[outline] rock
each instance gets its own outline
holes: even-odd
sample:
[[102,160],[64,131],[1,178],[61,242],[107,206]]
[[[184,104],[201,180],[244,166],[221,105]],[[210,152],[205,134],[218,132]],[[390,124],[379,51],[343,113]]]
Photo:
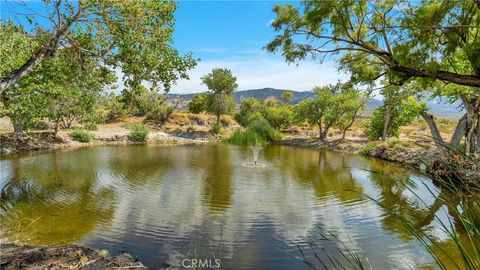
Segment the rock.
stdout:
[[112,258],[106,251],[97,251],[84,247],[74,245],[62,246],[21,246],[10,244],[0,244],[0,267],[7,270],[14,269],[30,269],[34,270],[47,269],[105,269],[109,268],[116,269],[149,269],[128,253],[124,253],[118,256]]

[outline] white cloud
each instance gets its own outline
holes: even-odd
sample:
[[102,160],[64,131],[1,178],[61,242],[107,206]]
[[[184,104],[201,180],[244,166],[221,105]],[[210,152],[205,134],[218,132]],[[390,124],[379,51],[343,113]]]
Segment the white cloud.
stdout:
[[217,60],[203,61],[199,62],[196,68],[189,72],[190,80],[181,80],[171,89],[170,93],[193,93],[206,91],[207,89],[201,82],[200,77],[208,73],[214,68],[229,68],[237,78],[239,86],[238,90],[254,89],[268,87],[301,91],[307,91],[318,85],[324,85],[347,79],[347,75],[342,73],[338,72],[333,62],[326,62],[320,65],[316,63],[309,61],[300,62],[298,66],[294,64],[287,64],[282,59],[256,58],[249,59]]

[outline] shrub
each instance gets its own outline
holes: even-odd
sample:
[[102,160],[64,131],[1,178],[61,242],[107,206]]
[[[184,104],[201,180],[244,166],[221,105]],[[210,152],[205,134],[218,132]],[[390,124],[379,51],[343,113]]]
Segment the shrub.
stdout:
[[101,102],[100,108],[95,113],[98,117],[95,123],[105,123],[103,122],[109,123],[114,121],[127,115],[127,111],[124,106],[119,97],[115,96],[106,96]]
[[366,145],[360,148],[358,151],[359,154],[368,155],[371,151],[375,149],[378,143],[378,142],[373,141],[375,142],[370,142]]
[[174,110],[173,106],[169,103],[160,104],[162,103],[156,103],[156,104],[152,106],[151,110],[147,113],[146,120],[149,121],[162,125],[169,120],[172,115],[174,111]]
[[220,123],[215,123],[215,125],[214,123],[210,129],[210,132],[217,135],[221,133],[223,129],[222,128],[222,127]]
[[281,139],[281,135],[279,131],[273,128],[269,123],[269,122],[263,119],[259,119],[250,123],[249,127],[248,125],[248,130],[253,132],[255,133],[261,138],[265,141],[269,141],[270,142],[275,141]]
[[70,135],[71,135],[72,139],[73,139],[76,141],[82,142],[86,143],[92,141],[94,137],[88,131],[81,129],[76,129],[72,131]]
[[135,124],[130,127],[131,131],[128,137],[131,141],[138,142],[145,142],[147,139],[148,135],[150,131],[148,127],[146,125],[142,124]]
[[270,142],[275,141],[281,139],[281,135],[279,131],[275,129],[264,119],[259,119],[254,121],[249,125],[247,129],[243,131],[239,130],[236,130],[229,139],[225,140],[230,143],[241,144],[250,144],[258,142]]
[[194,126],[188,126],[186,130],[188,132],[195,132],[196,131],[196,127]]
[[291,125],[293,121],[294,116],[292,111],[291,106],[282,105],[282,106],[269,107],[265,107],[262,113],[264,118],[270,123],[273,127],[278,129],[283,127],[287,127]]
[[98,130],[98,128],[96,124],[94,123],[85,123],[84,126],[85,129],[88,130],[95,131],[93,130]]
[[196,114],[198,114],[207,110],[207,95],[205,94],[197,94],[199,95],[194,95],[191,101],[187,104],[188,106],[189,112]]
[[263,142],[263,139],[258,136],[257,134],[249,130],[245,130],[243,131],[239,129],[238,128],[226,141],[226,142],[236,144],[246,145],[250,145],[254,144],[258,142]]

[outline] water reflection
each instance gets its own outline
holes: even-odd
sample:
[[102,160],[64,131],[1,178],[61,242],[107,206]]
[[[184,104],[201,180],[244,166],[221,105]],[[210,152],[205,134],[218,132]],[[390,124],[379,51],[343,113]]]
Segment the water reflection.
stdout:
[[[428,231],[440,239],[442,245],[449,246],[452,242],[441,235],[430,208],[435,212],[446,207],[441,199],[435,199],[429,190],[440,194],[439,198],[448,199],[450,195],[430,184],[423,185],[420,178],[393,164],[358,156],[290,147],[270,146],[264,148],[260,161],[265,167],[245,168],[240,166],[251,153],[251,149],[226,145],[164,147],[132,146],[90,148],[17,157],[0,161],[2,192],[1,210],[2,226],[1,236],[37,244],[55,244],[78,243],[114,251],[128,250],[154,269],[164,264],[179,265],[182,259],[189,256],[221,256],[223,268],[297,269],[306,267],[299,259],[298,247],[308,249],[304,242],[316,240],[319,232],[333,232],[342,240],[349,241],[354,248],[362,249],[375,269],[415,266],[432,260],[418,244],[412,235],[395,216],[384,211],[364,195],[370,196],[393,209],[395,213],[415,222],[416,230]],[[426,205],[409,191],[415,189]],[[325,247],[335,253],[335,245]]]

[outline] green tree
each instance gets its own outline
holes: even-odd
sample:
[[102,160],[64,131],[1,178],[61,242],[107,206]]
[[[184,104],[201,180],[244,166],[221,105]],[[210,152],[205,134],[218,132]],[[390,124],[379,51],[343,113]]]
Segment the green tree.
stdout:
[[317,125],[319,129],[319,139],[325,141],[327,137],[329,129],[337,125],[341,121],[342,117],[349,112],[350,108],[345,105],[350,97],[348,93],[350,89],[348,85],[337,83],[339,84],[322,87],[316,87],[314,90],[317,96],[313,99],[307,99],[294,106],[294,110],[297,120],[302,121],[306,121],[312,125]]
[[292,91],[286,91],[282,93],[281,97],[282,101],[286,104],[290,104],[292,102],[294,95]]
[[[281,50],[287,61],[292,62],[310,57],[322,60],[331,55],[336,56],[340,69],[350,72],[352,81],[371,83],[383,76],[390,84],[399,86],[413,79],[421,82],[423,87],[417,89],[422,92],[428,86],[433,86],[435,95],[447,95],[453,100],[461,100],[467,112],[459,121],[450,142],[456,148],[465,137],[467,153],[480,151],[480,103],[478,95],[480,84],[480,2],[475,0],[455,1],[411,1],[395,0],[355,1],[306,1],[298,8],[290,4],[278,5],[273,9],[277,16],[272,25],[280,34],[266,46],[271,53]],[[433,127],[434,119],[429,115],[429,127]],[[389,116],[388,109],[385,115]]]
[[362,92],[358,90],[352,88],[344,92],[345,97],[342,107],[345,112],[336,125],[336,126],[342,130],[342,139],[345,140],[346,132],[352,127],[356,120],[360,117],[363,110],[364,110],[369,99],[369,92]]
[[[96,59],[88,57],[74,48],[69,47],[59,51],[55,57],[45,60],[37,68],[8,89],[0,94],[3,106],[2,115],[7,116],[12,120],[15,132],[20,132],[31,127],[37,120],[47,117],[55,121],[55,134],[58,130],[59,126],[62,122],[64,127],[70,127],[73,120],[84,120],[93,111],[93,107],[100,92],[104,90],[105,86],[114,81],[115,77],[111,71],[97,64]],[[17,41],[27,41],[32,39],[26,32],[15,32]],[[11,25],[0,29],[2,35],[9,32]],[[29,46],[20,42],[25,47]]]
[[255,98],[251,97],[245,99],[240,102],[239,110],[238,111],[235,115],[235,120],[243,126],[245,127],[249,125],[254,119],[262,118],[263,117],[261,113],[262,109],[264,106],[263,100],[259,100]]
[[[167,0],[163,1],[148,0],[144,1],[109,1],[85,0],[74,2],[55,0],[53,1],[44,1],[45,9],[30,9],[35,11],[33,15],[25,15],[27,21],[31,22],[36,42],[32,43],[28,50],[22,52],[16,48],[17,40],[7,35],[2,35],[0,41],[2,54],[1,65],[0,93],[1,93],[37,68],[46,60],[55,56],[57,52],[67,47],[76,49],[88,55],[100,58],[102,64],[120,68],[124,75],[124,82],[129,87],[138,87],[143,80],[152,83],[152,88],[156,88],[161,84],[167,91],[173,82],[180,78],[188,78],[186,71],[194,66],[195,62],[189,53],[182,58],[172,46],[174,25],[174,12],[176,8],[176,2]],[[50,24],[38,24],[38,18],[49,18]],[[12,53],[4,52],[5,47],[12,49]],[[45,14],[36,13],[36,10],[44,10]]]
[[271,126],[277,129],[284,128],[289,126],[292,124],[294,116],[292,111],[291,106],[286,105],[282,104],[279,104],[275,106],[267,106],[263,108],[262,112],[261,112],[264,118],[269,122]]
[[202,81],[207,87],[211,93],[208,95],[209,97],[208,107],[210,112],[216,114],[217,118],[217,124],[220,124],[220,115],[224,113],[231,113],[234,109],[235,104],[234,102],[233,95],[238,86],[236,79],[228,69],[216,68],[206,75],[201,78]]
[[[341,69],[348,70],[352,75],[352,80],[371,82],[385,75],[393,83],[400,83],[411,78],[422,78],[467,86],[480,87],[480,39],[478,38],[480,29],[480,1],[423,1],[383,0],[375,1],[343,0],[341,1],[304,1],[299,8],[291,4],[277,5],[274,9],[276,17],[272,25],[279,34],[266,47],[271,53],[281,50],[287,61],[291,62],[311,56],[321,60],[330,55],[336,55]],[[456,69],[456,64],[451,61],[458,53],[466,65],[463,70]]]
[[389,137],[398,137],[399,133],[399,128],[410,123],[423,111],[427,110],[425,102],[417,103],[413,97],[408,97],[405,101],[400,101],[397,106],[390,106],[387,102],[373,111],[370,123],[367,128],[367,133],[371,139],[375,140],[379,138],[385,140]]
[[208,99],[208,98],[207,94],[196,94],[198,95],[194,95],[192,99],[187,105],[190,112],[196,114],[201,113],[205,111],[207,111]]

